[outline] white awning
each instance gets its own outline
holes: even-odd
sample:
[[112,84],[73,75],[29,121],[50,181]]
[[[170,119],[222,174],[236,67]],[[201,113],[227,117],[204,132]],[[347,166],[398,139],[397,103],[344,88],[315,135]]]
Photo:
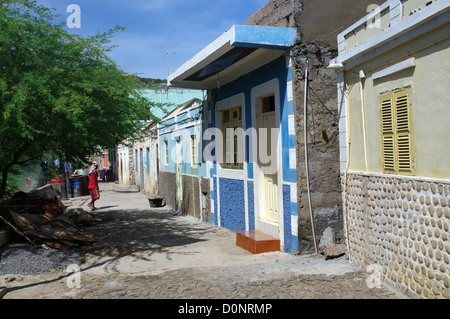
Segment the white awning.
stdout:
[[219,78],[222,86],[229,83],[254,70],[274,60],[282,55],[294,44],[296,37],[296,29],[286,28],[249,25],[235,25],[188,61],[168,77],[168,83],[170,86],[199,89],[216,89]]

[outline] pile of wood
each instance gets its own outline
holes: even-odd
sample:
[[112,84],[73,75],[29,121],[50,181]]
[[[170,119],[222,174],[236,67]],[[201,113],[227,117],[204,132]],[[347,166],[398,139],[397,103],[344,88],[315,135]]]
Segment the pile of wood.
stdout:
[[61,202],[59,192],[50,184],[30,193],[25,193],[21,192],[17,193],[10,199],[0,204],[0,224],[3,223],[9,227],[21,237],[33,245],[40,246],[44,244],[52,248],[63,250],[94,242],[94,238],[85,233],[80,227],[81,224],[99,221],[99,219],[81,209],[75,210],[67,210]]

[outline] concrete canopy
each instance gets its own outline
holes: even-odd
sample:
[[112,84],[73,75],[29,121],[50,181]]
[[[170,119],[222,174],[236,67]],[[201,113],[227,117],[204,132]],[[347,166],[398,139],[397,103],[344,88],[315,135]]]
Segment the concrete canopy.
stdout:
[[169,86],[199,89],[213,89],[231,82],[252,71],[270,62],[284,54],[294,43],[296,38],[296,30],[289,28],[274,27],[251,25],[235,25],[227,31],[184,64],[168,77],[168,82]]

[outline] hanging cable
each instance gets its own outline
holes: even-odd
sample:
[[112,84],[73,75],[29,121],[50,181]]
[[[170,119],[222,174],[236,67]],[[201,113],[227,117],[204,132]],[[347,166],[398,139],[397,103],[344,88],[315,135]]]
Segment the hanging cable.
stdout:
[[315,231],[314,220],[312,211],[311,198],[310,190],[309,175],[308,155],[307,144],[307,108],[308,86],[308,58],[305,64],[305,77],[304,100],[304,115],[303,119],[304,125],[304,139],[305,159],[306,173],[307,191],[308,195],[309,211],[313,238],[315,250],[315,253],[318,254],[318,250],[317,245]]

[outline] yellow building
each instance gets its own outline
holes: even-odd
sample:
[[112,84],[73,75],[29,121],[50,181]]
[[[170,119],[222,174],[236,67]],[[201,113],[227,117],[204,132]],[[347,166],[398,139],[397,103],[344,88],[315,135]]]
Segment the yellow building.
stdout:
[[339,34],[338,39],[339,56],[328,66],[338,71],[338,84],[340,123],[340,157],[347,246],[350,261],[366,269],[376,269],[380,272],[372,275],[371,279],[380,280],[415,298],[450,298],[450,242],[449,238],[450,212],[450,36],[450,0],[390,0],[378,7],[374,7],[372,12]]

